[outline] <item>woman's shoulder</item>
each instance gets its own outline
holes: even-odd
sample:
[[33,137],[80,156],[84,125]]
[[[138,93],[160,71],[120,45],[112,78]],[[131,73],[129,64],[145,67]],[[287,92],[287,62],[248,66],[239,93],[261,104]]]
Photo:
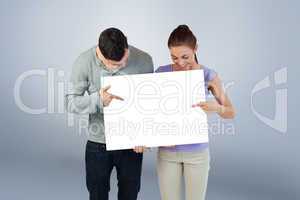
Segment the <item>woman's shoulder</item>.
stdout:
[[210,81],[214,79],[217,75],[217,72],[213,69],[209,67],[202,65],[201,64],[204,74],[204,78],[206,81]]
[[157,72],[168,72],[172,71],[172,67],[171,64],[166,65],[160,66],[154,71]]

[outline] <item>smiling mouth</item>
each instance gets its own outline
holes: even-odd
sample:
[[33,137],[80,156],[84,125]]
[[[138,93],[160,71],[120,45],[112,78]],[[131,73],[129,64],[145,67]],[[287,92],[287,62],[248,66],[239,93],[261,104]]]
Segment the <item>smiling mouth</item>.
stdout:
[[187,69],[185,68],[191,68],[191,66],[187,65],[181,66],[179,64],[180,69],[181,68]]

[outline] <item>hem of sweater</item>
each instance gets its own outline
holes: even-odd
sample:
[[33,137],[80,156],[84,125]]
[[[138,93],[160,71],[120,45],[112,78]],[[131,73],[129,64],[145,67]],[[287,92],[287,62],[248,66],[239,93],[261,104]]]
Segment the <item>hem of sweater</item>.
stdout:
[[88,138],[88,140],[94,142],[99,143],[106,144],[106,142],[104,138],[101,138],[93,136],[90,135]]

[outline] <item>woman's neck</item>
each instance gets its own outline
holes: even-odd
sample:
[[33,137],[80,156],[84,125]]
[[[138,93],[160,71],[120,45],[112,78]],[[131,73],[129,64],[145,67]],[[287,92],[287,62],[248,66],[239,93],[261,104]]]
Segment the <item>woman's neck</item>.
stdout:
[[185,71],[192,70],[201,69],[203,65],[196,63],[194,65],[184,68],[180,67],[175,64],[173,64],[171,65],[172,69],[172,71]]

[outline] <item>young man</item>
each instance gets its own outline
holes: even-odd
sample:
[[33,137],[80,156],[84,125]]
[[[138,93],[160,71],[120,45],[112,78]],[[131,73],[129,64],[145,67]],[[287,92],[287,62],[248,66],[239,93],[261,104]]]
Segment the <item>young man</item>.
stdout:
[[[152,58],[146,53],[132,46],[128,45],[126,36],[119,30],[115,28],[110,28],[103,31],[100,35],[97,47],[93,47],[80,55],[75,62],[72,71],[71,77],[72,89],[66,96],[66,107],[69,112],[81,114],[89,114],[89,137],[86,146],[86,152],[85,156],[86,166],[86,180],[87,188],[89,192],[90,200],[108,200],[108,195],[110,188],[110,177],[113,167],[116,167],[118,183],[118,200],[136,200],[140,188],[140,184],[143,154],[144,147],[137,147],[132,150],[128,150],[106,151],[103,115],[103,107],[108,106],[112,100],[117,101],[124,100],[116,94],[111,94],[109,91],[110,86],[101,86],[101,77],[125,74],[153,73],[153,65]],[[83,95],[86,91],[89,95]]]

